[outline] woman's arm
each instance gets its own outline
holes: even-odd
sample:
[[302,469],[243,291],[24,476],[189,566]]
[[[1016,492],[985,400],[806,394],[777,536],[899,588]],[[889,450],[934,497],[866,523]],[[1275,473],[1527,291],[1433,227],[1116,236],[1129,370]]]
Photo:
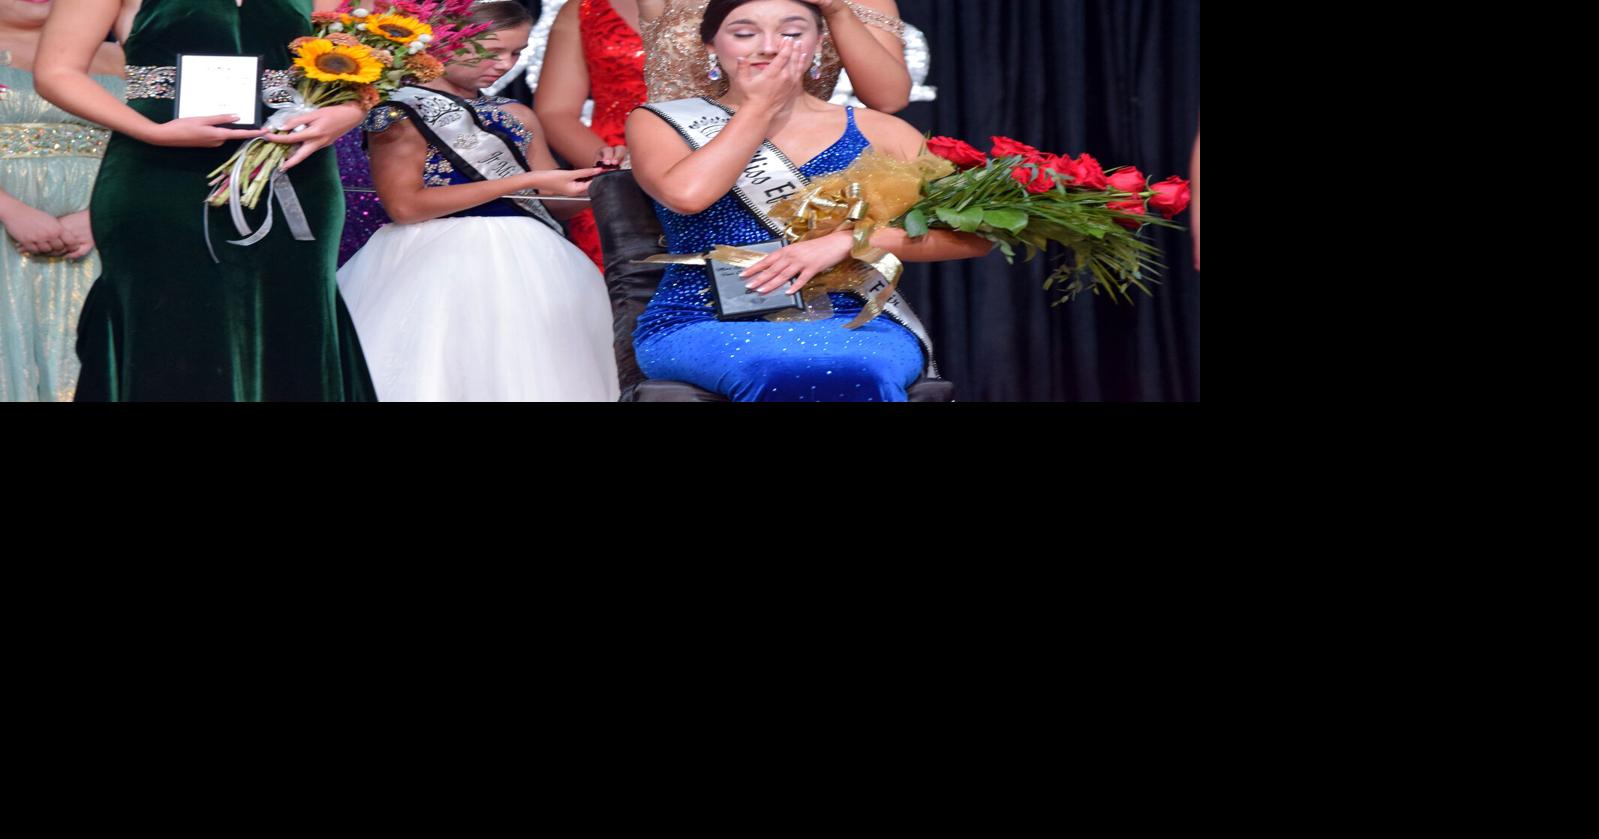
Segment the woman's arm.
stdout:
[[[546,175],[548,180],[570,177],[570,181],[562,180],[554,187],[540,187],[541,192],[577,197],[587,195],[588,183],[578,181],[605,171],[601,168],[590,168],[568,172],[560,169],[543,137],[544,131],[540,120],[532,110],[523,105],[513,103],[503,106],[508,112],[522,121],[531,134],[527,157],[528,162],[534,171]],[[589,207],[582,202],[562,201],[544,202],[545,208],[556,218],[564,221],[585,211]]]
[[587,183],[574,183],[578,177],[590,177],[603,171],[598,169],[571,171],[537,171],[500,179],[445,186],[427,186],[422,179],[428,143],[408,120],[396,122],[384,131],[368,134],[369,154],[374,185],[384,209],[396,223],[410,224],[442,217],[487,203],[499,197],[526,189],[537,189],[563,195],[580,195],[586,193]]
[[[868,106],[881,112],[892,113],[902,110],[908,105],[912,84],[905,60],[903,43],[894,34],[866,24],[841,0],[807,0],[822,9],[836,49],[853,86],[855,96]],[[854,0],[855,4],[898,18],[898,9],[895,0]]]
[[548,134],[548,145],[572,166],[587,166],[596,162],[621,163],[625,157],[625,147],[612,148],[580,120],[582,109],[590,94],[590,82],[581,39],[578,2],[569,2],[560,10],[550,33],[546,56],[539,78],[534,110]]
[[179,119],[157,124],[132,109],[92,79],[88,72],[102,42],[123,8],[119,0],[57,0],[42,34],[34,71],[34,83],[41,96],[69,112],[150,144],[186,147],[217,147],[228,141],[262,136],[263,131],[221,128],[226,124],[237,122],[238,115],[219,115]]

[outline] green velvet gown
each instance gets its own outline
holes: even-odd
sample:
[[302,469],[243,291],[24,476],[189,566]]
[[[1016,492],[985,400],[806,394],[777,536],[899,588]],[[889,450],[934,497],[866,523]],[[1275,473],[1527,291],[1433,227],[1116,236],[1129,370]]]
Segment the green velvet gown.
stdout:
[[[200,401],[369,401],[376,397],[350,318],[337,291],[335,272],[344,208],[334,149],[330,145],[289,171],[316,241],[295,241],[280,214],[266,239],[247,248],[226,243],[238,237],[226,208],[204,208],[207,174],[237,150],[238,142],[213,149],[158,147],[118,133],[110,138],[92,198],[91,220],[103,267],[84,304],[76,344],[82,367],[76,397],[79,401],[183,400]],[[125,46],[129,65],[173,66],[179,53],[262,55],[264,70],[290,67],[289,41],[310,31],[311,0],[157,0],[144,0]],[[174,116],[172,99],[140,98],[127,103],[151,120],[165,122]],[[202,230],[202,213],[209,213],[212,245],[221,264],[212,261]],[[265,198],[246,217],[257,227],[268,209]]]

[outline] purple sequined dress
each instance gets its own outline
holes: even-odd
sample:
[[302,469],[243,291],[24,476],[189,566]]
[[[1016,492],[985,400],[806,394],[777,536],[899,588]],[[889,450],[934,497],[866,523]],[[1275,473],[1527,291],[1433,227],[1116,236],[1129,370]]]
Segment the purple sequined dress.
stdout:
[[342,184],[345,190],[346,216],[338,257],[338,265],[342,267],[368,240],[377,229],[391,220],[384,211],[374,190],[369,162],[362,145],[363,129],[358,127],[337,140],[335,145]]

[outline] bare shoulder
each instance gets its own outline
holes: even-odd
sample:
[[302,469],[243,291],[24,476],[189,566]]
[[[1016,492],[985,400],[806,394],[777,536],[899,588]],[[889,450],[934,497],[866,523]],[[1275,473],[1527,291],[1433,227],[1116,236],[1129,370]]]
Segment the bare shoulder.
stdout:
[[924,141],[922,133],[907,122],[895,116],[866,108],[855,108],[857,126],[873,147],[880,151],[902,159],[912,159],[919,153]]
[[404,148],[414,145],[421,149],[427,145],[420,132],[414,127],[410,118],[399,118],[380,122],[374,128],[369,116],[366,133],[366,138],[369,150]]
[[646,137],[656,137],[675,136],[676,132],[661,116],[646,108],[640,107],[631,112],[626,123],[626,130],[630,138],[636,134]]
[[647,181],[653,173],[662,172],[693,153],[691,147],[682,140],[675,129],[657,114],[645,108],[637,108],[630,114],[626,128],[626,139],[635,171]]
[[562,6],[557,13],[553,26],[556,31],[567,32],[577,32],[580,26],[579,16],[582,3],[578,2],[569,2]]
[[534,111],[527,105],[515,101],[501,103],[499,107],[522,122],[530,129],[538,129],[539,121]]

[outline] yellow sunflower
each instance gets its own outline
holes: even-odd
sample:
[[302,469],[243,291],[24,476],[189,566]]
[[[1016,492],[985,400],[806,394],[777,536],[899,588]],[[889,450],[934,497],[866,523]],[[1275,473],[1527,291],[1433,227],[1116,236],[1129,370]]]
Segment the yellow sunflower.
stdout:
[[409,44],[419,36],[432,34],[431,26],[411,17],[394,14],[374,14],[361,19],[367,26],[367,31],[401,44]]
[[384,67],[373,57],[370,49],[361,45],[352,46],[336,45],[325,39],[314,39],[301,46],[294,64],[302,68],[306,76],[314,80],[327,82],[340,81],[367,83],[377,80],[382,74]]

